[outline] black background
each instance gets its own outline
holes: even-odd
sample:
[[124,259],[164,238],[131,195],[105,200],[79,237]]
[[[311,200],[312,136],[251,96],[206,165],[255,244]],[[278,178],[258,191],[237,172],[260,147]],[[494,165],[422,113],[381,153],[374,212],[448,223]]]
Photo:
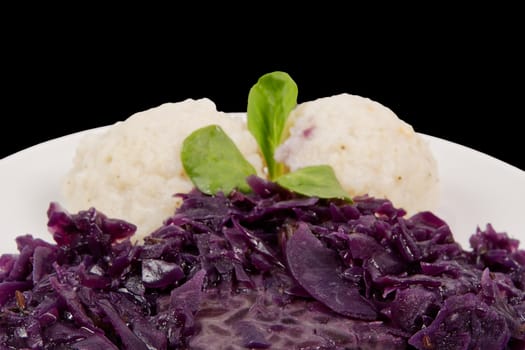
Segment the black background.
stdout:
[[418,131],[469,146],[525,170],[522,141],[524,55],[519,48],[523,41],[512,21],[503,25],[469,26],[446,31],[448,21],[442,20],[437,27],[427,31],[415,26],[399,31],[383,29],[377,34],[366,36],[349,28],[340,36],[312,31],[300,34],[296,28],[289,29],[284,41],[277,43],[274,35],[253,37],[242,27],[233,27],[225,34],[216,34],[213,30],[197,35],[190,35],[186,32],[161,37],[138,29],[123,28],[95,34],[91,30],[70,34],[67,26],[43,26],[20,36],[7,37],[3,47],[2,92],[2,106],[3,133],[0,150],[0,158],[40,142],[81,130],[113,123],[139,111],[167,102],[174,102],[189,98],[209,97],[221,111],[245,111],[248,90],[262,74],[275,70],[287,71],[299,85],[299,102],[345,92],[366,96],[387,106]]

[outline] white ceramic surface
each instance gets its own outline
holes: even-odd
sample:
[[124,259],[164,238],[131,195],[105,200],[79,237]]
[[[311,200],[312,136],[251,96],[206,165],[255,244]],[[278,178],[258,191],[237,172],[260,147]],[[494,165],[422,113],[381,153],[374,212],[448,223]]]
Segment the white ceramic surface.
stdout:
[[[431,136],[423,135],[430,145],[439,165],[442,192],[441,201],[437,214],[448,222],[452,229],[456,238],[464,247],[468,248],[468,238],[475,230],[477,226],[484,227],[490,221],[498,231],[506,231],[510,235],[525,242],[525,172],[508,164],[487,155],[463,146]],[[36,145],[0,160],[0,253],[16,253],[15,236],[28,233],[51,242],[51,237],[46,228],[46,211],[50,201],[63,202],[60,190],[60,183],[71,165],[76,146],[82,137],[88,133],[101,132],[105,128],[98,128],[65,136]]]

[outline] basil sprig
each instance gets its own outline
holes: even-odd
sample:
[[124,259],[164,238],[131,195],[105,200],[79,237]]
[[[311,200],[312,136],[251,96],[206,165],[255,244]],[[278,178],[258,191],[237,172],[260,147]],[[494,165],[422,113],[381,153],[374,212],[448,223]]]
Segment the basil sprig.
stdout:
[[[285,188],[300,194],[322,198],[340,198],[351,202],[351,199],[338,181],[332,168],[327,165],[310,166],[286,173],[284,164],[276,162],[274,156],[275,151],[282,142],[287,132],[287,122],[289,114],[296,105],[298,92],[297,85],[287,73],[278,71],[263,75],[250,90],[248,98],[247,126],[257,142],[265,160],[269,178]],[[213,125],[196,130],[184,140],[181,156],[184,169],[196,187],[203,192],[209,194],[215,194],[220,191],[229,194],[234,188],[246,192],[250,190],[245,180],[248,176],[257,173],[252,165],[246,160],[233,142],[218,125]]]

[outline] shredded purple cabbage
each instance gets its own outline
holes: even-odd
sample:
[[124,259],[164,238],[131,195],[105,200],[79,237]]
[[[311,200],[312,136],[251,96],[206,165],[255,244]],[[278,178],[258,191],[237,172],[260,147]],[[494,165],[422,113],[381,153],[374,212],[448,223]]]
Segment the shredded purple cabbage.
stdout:
[[355,198],[354,203],[298,196],[258,177],[249,177],[252,193],[209,196],[196,191],[180,195],[183,205],[140,245],[130,243],[135,225],[107,217],[94,208],[71,215],[54,202],[48,209],[48,225],[56,244],[51,244],[28,235],[17,237],[18,254],[0,256],[0,348],[13,349],[324,349],[525,349],[525,251],[518,249],[518,242],[488,225],[485,230],[478,229],[470,240],[472,251],[465,251],[455,242],[447,224],[430,212],[422,212],[410,218],[386,200],[363,197]]

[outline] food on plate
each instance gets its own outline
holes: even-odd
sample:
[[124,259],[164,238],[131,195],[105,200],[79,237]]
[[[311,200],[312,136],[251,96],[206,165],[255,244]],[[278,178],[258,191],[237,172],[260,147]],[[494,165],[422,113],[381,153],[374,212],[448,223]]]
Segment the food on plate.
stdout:
[[309,165],[326,164],[331,165],[342,186],[351,196],[367,194],[380,198],[388,198],[397,206],[405,209],[408,213],[413,214],[421,210],[436,210],[439,198],[439,178],[436,162],[428,146],[421,136],[415,133],[412,127],[397,117],[390,109],[370,99],[348,94],[341,94],[299,104],[291,113],[289,120],[291,126],[289,131],[290,135],[276,151],[275,158],[286,165],[292,171]]
[[108,218],[94,208],[71,215],[55,203],[48,208],[49,228],[57,244],[51,244],[27,235],[17,238],[20,255],[4,255],[0,260],[0,345],[12,348],[205,349],[406,349],[409,345],[416,349],[522,349],[525,344],[525,251],[518,249],[518,242],[488,226],[485,230],[477,230],[470,240],[473,250],[465,251],[455,242],[447,224],[428,211],[407,218],[387,200],[355,196],[354,202],[297,195],[273,183],[252,175],[248,180],[251,192],[209,195],[196,190],[180,195],[183,200],[181,207],[139,246],[129,242],[135,226],[123,221]]
[[[431,154],[412,129],[383,106],[357,96],[339,95],[296,106],[297,86],[286,73],[276,72],[263,76],[249,93],[247,119],[228,119],[208,100],[189,100],[137,114],[101,135],[82,142],[65,186],[71,199],[86,207],[76,213],[51,202],[47,213],[54,244],[26,235],[16,238],[19,253],[0,255],[0,344],[1,348],[70,349],[357,349],[525,349],[525,250],[519,250],[519,242],[489,225],[483,230],[478,228],[470,240],[471,250],[462,250],[445,222],[427,210],[437,199],[437,170]],[[352,150],[348,160],[328,151],[341,147]],[[324,145],[319,137],[328,132],[327,126],[337,129]],[[344,180],[359,176],[367,179],[353,184]],[[336,113],[346,116],[342,125],[333,119]],[[327,151],[324,162],[312,161],[323,158],[315,150]],[[392,196],[403,208],[384,197]],[[142,226],[137,243],[137,222]],[[407,210],[420,211],[407,217]],[[301,156],[299,150],[313,153]]]
[[172,194],[189,191],[193,185],[179,159],[183,141],[192,131],[211,125],[217,125],[223,129],[259,175],[274,180],[287,171],[294,171],[311,165],[330,165],[347,196],[368,194],[389,199],[412,214],[418,211],[435,209],[438,200],[439,184],[436,163],[425,142],[409,125],[402,121],[389,109],[366,98],[345,94],[320,99],[297,105],[297,86],[285,72],[274,72],[263,76],[250,92],[248,102],[248,122],[243,118],[234,118],[218,111],[212,101],[204,99],[165,104],[134,115],[122,122],[117,123],[101,134],[88,136],[78,146],[72,169],[65,178],[63,189],[66,207],[75,212],[93,206],[110,216],[122,218],[137,225],[137,239],[149,233],[180,204]]
[[213,102],[208,99],[193,100],[189,99],[178,103],[169,103],[135,114],[123,122],[118,122],[103,133],[86,137],[78,147],[71,170],[66,176],[63,190],[67,208],[76,211],[94,206],[108,215],[121,218],[133,222],[138,228],[137,237],[141,237],[154,230],[162,220],[172,214],[177,205],[177,199],[172,195],[178,192],[187,192],[194,186],[184,171],[180,159],[181,146],[184,139],[194,130],[212,124],[220,125],[231,137],[244,156],[254,167],[258,174],[262,174],[262,161],[255,141],[247,129],[244,119],[228,117],[225,113],[217,111]]

